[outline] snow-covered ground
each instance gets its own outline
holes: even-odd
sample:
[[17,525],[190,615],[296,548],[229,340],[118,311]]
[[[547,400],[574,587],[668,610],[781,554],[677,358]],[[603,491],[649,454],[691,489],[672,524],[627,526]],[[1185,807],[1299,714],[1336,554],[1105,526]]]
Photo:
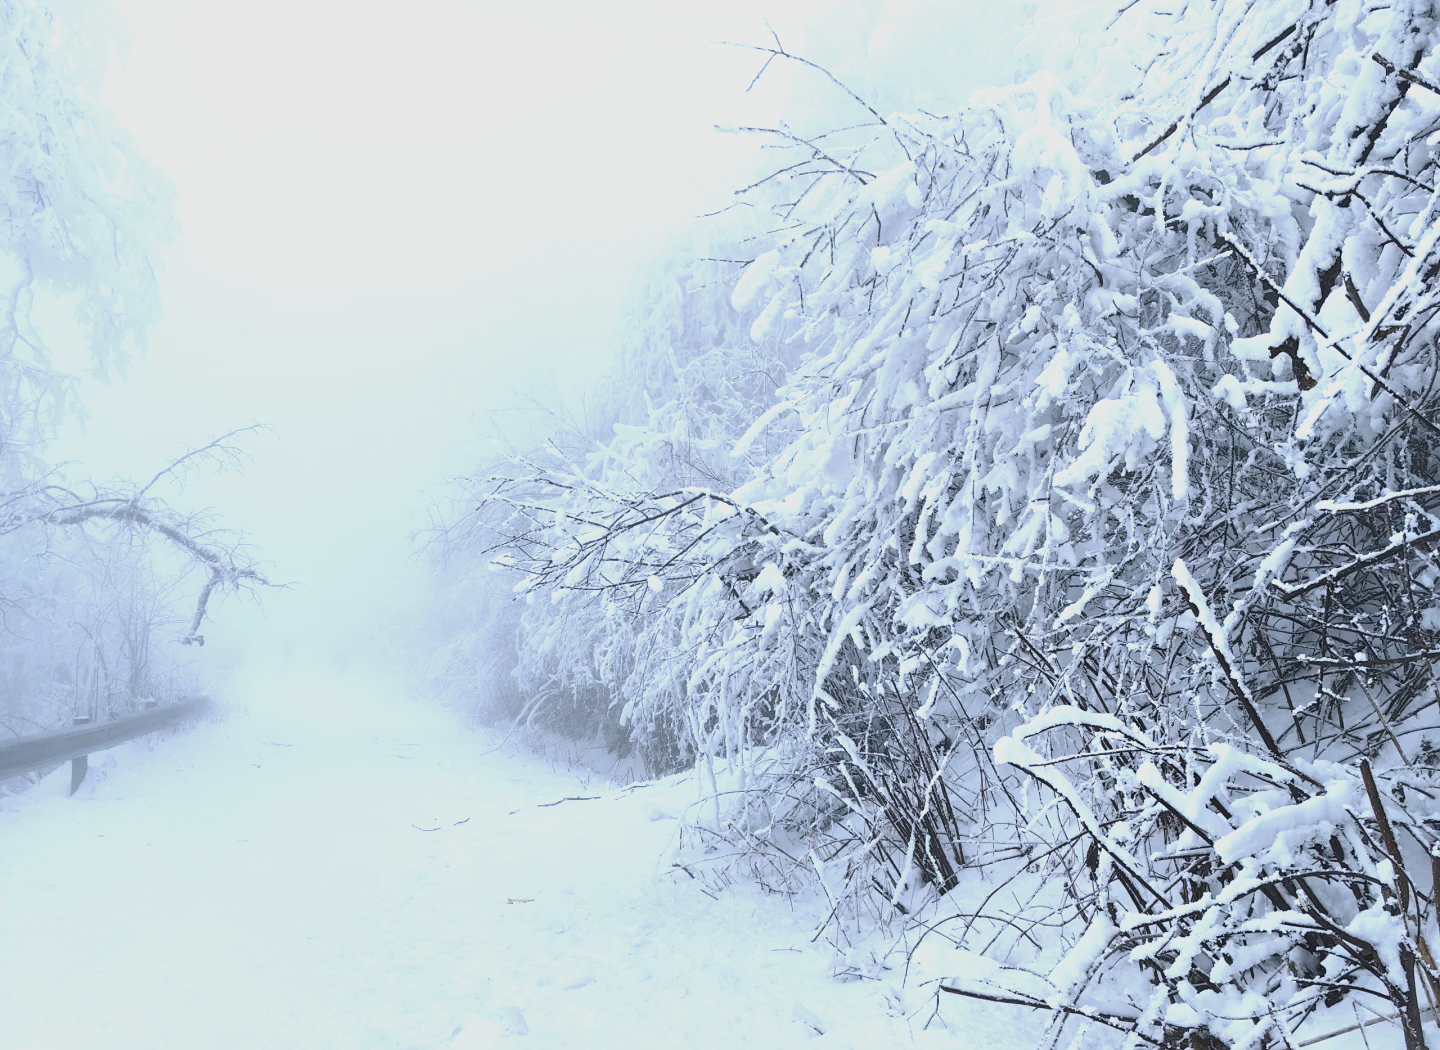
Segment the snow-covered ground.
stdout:
[[68,765],[26,794],[0,802],[0,1049],[247,1048],[474,1048],[518,1038],[535,1047],[719,1048],[1015,1045],[1015,1017],[1007,1010],[986,1014],[946,1002],[946,1026],[931,1022],[934,988],[901,987],[897,973],[860,981],[839,981],[834,950],[811,939],[824,909],[736,886],[712,898],[701,885],[670,867],[676,829],[673,785],[625,791],[514,751],[434,707],[399,701],[377,686],[337,680],[255,688],[221,720],[93,757],[90,779],[68,799]]

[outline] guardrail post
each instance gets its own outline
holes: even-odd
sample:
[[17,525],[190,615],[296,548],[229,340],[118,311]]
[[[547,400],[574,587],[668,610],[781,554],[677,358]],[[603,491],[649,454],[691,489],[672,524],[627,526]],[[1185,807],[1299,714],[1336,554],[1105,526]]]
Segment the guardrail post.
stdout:
[[[71,760],[71,777],[70,796],[74,794],[78,789],[86,775],[88,768],[88,755],[81,755]],[[76,716],[73,720],[73,726],[79,726],[88,724],[93,720],[88,716]]]

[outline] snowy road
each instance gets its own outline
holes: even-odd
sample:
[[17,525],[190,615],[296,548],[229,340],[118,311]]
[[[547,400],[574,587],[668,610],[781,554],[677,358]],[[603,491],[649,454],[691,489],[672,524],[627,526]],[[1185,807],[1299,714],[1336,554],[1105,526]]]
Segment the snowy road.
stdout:
[[[996,1041],[990,1033],[923,1030],[928,997],[889,981],[845,983],[833,979],[834,953],[810,942],[816,915],[742,887],[712,899],[690,880],[668,874],[664,854],[676,826],[643,791],[625,796],[505,750],[481,757],[494,742],[435,710],[359,696],[351,683],[266,691],[224,722],[202,725],[152,747],[134,743],[91,761],[97,769],[74,799],[64,797],[63,772],[0,808],[0,1050],[286,1048],[463,1048],[491,1046],[668,1048],[957,1046]],[[568,795],[604,795],[597,800],[541,806]]]

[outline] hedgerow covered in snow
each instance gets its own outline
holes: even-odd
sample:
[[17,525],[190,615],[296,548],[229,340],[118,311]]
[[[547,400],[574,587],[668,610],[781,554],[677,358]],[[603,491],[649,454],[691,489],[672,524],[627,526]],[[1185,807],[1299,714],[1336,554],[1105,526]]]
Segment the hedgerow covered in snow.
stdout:
[[[696,819],[709,831],[817,871],[843,915],[947,895],[975,864],[1045,879],[1045,927],[1070,947],[1053,970],[948,983],[947,990],[1052,1010],[1054,1039],[1070,1024],[1109,1026],[1135,1045],[1278,1046],[1341,1026],[1333,1011],[1350,997],[1386,1002],[1410,1050],[1424,1046],[1421,1012],[1440,1003],[1432,866],[1440,821],[1440,593],[1440,421],[1436,351],[1440,266],[1440,12],[1427,3],[1203,0],[1177,4],[1082,5],[1083,53],[1018,85],[984,90],[952,114],[878,114],[831,134],[771,133],[789,158],[741,196],[746,225],[718,220],[702,250],[657,272],[618,365],[610,433],[536,451],[467,481],[470,505],[451,533],[513,574],[524,608],[509,624],[517,687],[509,715],[636,741],[658,771],[697,763],[722,797]],[[992,913],[977,944],[940,904],[930,920],[972,952],[1020,943],[993,930],[1032,920]]]

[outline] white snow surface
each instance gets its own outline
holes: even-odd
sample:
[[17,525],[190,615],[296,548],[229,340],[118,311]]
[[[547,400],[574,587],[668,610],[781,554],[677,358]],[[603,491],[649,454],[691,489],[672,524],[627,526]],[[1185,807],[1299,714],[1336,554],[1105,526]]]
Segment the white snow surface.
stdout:
[[625,791],[515,750],[436,707],[394,699],[378,685],[332,680],[258,688],[216,720],[92,756],[89,779],[71,799],[68,764],[25,793],[0,800],[0,922],[5,994],[0,1044],[6,1050],[305,1047],[375,1050],[492,1046],[660,1048],[962,1046],[1013,1044],[1015,1018],[946,996],[945,1024],[932,1021],[935,985],[891,979],[839,981],[835,950],[811,937],[824,913],[815,901],[790,902],[741,883],[713,896],[674,868],[676,783]]

